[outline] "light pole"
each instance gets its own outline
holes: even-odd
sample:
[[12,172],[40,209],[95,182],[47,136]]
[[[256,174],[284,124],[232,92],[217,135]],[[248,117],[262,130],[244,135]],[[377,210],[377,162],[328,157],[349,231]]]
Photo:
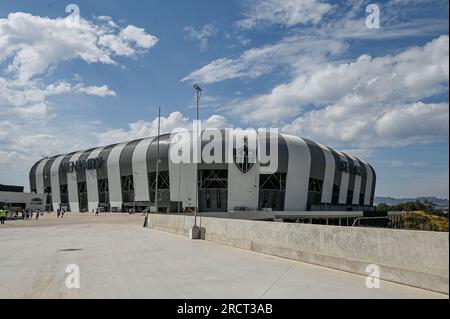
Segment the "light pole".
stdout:
[[[196,178],[195,201],[194,222],[194,226],[192,230],[191,237],[193,239],[199,239],[200,237],[200,230],[197,224],[198,202],[198,188],[199,184],[198,177],[198,165],[196,165]],[[196,91],[196,134],[199,134],[201,136],[201,132],[199,132],[199,103],[203,92],[201,88],[198,84],[194,84],[194,86],[193,86]],[[198,135],[194,138],[196,138],[197,144],[196,142],[197,147],[194,152],[197,152],[197,156],[195,158],[198,160],[198,151],[199,143],[201,144],[201,138],[199,142],[199,136]]]
[[157,142],[157,153],[156,166],[155,195],[155,213],[158,213],[158,190],[159,174],[159,170],[160,150],[160,123],[161,113],[161,109],[159,106],[158,111],[158,123]]
[[[161,111],[161,107],[158,107],[158,122],[157,143],[157,154],[156,165],[155,196],[155,213],[158,213],[158,181],[159,173],[160,143],[160,131]],[[151,196],[149,196],[149,209],[146,215],[144,223],[144,227],[148,227],[148,219],[151,208]]]
[[139,176],[138,172],[134,172],[133,175],[134,179],[133,177],[133,212],[135,215],[136,211],[136,181],[138,174]]
[[178,183],[179,188],[178,189],[179,196],[178,205],[178,211],[177,209],[178,214],[180,214],[180,210],[181,194],[181,163],[182,149],[178,150],[178,154],[180,158],[179,170]]

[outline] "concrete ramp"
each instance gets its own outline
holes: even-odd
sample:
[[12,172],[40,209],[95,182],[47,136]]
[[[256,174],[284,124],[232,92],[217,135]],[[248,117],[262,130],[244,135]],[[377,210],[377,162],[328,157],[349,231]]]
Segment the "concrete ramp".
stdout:
[[[204,228],[203,236],[205,240],[262,253],[309,263],[367,276],[375,264],[379,269],[379,275],[380,279],[449,294],[449,233],[371,228],[358,228],[318,225],[243,220],[203,217],[198,217],[199,225]],[[194,221],[193,216],[185,216],[150,214],[148,227],[188,236]]]

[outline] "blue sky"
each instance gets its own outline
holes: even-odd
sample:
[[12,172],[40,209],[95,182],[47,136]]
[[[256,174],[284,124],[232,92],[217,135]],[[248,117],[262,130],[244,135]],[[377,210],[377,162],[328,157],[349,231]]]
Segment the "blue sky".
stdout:
[[154,134],[158,104],[163,108],[163,130],[187,126],[195,114],[193,82],[201,83],[205,93],[201,116],[210,126],[277,127],[284,132],[311,138],[316,141],[360,156],[373,163],[378,174],[377,196],[448,196],[448,1],[422,0],[397,0],[376,2],[380,9],[381,29],[368,29],[365,24],[367,1],[274,0],[252,1],[75,1],[80,10],[81,28],[72,28],[64,23],[67,16],[65,9],[70,2],[5,0],[0,3],[0,87],[0,137],[0,183],[28,185],[27,173],[30,166],[40,157]]

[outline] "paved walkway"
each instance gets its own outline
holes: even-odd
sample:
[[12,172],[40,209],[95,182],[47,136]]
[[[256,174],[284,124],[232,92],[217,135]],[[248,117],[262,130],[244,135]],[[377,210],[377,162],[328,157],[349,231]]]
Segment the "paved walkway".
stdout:
[[[63,220],[47,214],[38,221],[10,221],[0,227],[0,298],[447,298],[449,296],[382,281],[380,289],[366,289],[365,277],[303,263],[255,253],[203,241],[193,241],[180,236],[143,228],[143,217],[139,215],[118,215],[112,214],[96,216],[67,213]],[[69,263],[80,266],[81,289],[67,289],[65,285],[66,267]]]

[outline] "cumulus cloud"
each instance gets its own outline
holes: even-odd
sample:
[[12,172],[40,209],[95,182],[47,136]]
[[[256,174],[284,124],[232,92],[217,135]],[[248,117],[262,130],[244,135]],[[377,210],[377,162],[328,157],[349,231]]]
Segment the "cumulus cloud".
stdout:
[[153,47],[159,41],[156,37],[147,33],[144,29],[131,25],[121,27],[109,17],[104,16],[96,19],[97,23],[80,18],[79,23],[75,23],[67,18],[52,18],[36,16],[31,14],[18,12],[9,14],[7,18],[0,19],[0,64],[5,66],[4,72],[5,76],[0,76],[0,114],[7,114],[25,118],[52,119],[54,108],[48,101],[48,97],[65,94],[83,94],[101,97],[115,97],[117,93],[106,85],[86,85],[82,83],[70,83],[66,80],[59,80],[53,83],[45,84],[45,73],[63,63],[70,60],[79,60],[89,63],[116,64],[115,57],[119,56],[132,57]]
[[244,12],[245,19],[237,21],[236,25],[242,28],[246,29],[275,24],[290,27],[300,24],[315,24],[322,20],[323,16],[327,14],[332,9],[332,5],[319,0],[249,0],[246,4],[246,8]]
[[449,119],[449,103],[427,104],[419,102],[405,105],[385,105],[352,112],[345,106],[332,105],[321,110],[308,112],[298,117],[290,123],[284,126],[281,130],[289,133],[312,138],[331,145],[354,146],[369,149],[390,146],[404,146],[413,144],[437,142],[446,140],[449,133],[448,123]]
[[35,16],[30,13],[10,13],[6,19],[0,19],[0,63],[11,58],[11,62],[6,69],[20,80],[25,81],[46,71],[50,66],[74,59],[80,59],[88,63],[94,63],[115,64],[114,55],[130,56],[134,54],[136,49],[149,49],[157,43],[158,39],[154,36],[147,34],[144,30],[131,25],[125,27],[117,33],[115,29],[102,24],[95,24],[81,17],[78,24],[68,23],[67,18],[52,18]]
[[[126,141],[153,136],[157,136],[158,122],[158,118],[156,118],[152,121],[139,121],[128,124],[128,129],[112,129],[96,134],[100,144],[105,145],[115,143],[119,141]],[[167,117],[161,117],[161,134],[180,131],[191,130],[193,129],[191,121],[180,112],[173,112]],[[206,121],[202,122],[202,129],[213,128],[222,128],[229,127],[226,118],[220,115],[211,115]]]
[[[327,120],[333,123],[338,123],[355,114],[369,114],[387,106],[408,104],[442,92],[448,91],[449,63],[449,41],[448,36],[444,35],[421,47],[413,47],[397,54],[373,58],[367,55],[363,55],[353,62],[318,65],[315,69],[297,76],[290,82],[274,87],[270,93],[257,96],[236,102],[232,107],[232,113],[242,116],[244,122],[252,122],[275,123],[292,117],[292,115],[302,113],[305,106],[312,105],[317,106],[312,110],[301,117],[327,114]],[[358,125],[364,127],[364,122],[358,121],[350,124],[354,128]]]

